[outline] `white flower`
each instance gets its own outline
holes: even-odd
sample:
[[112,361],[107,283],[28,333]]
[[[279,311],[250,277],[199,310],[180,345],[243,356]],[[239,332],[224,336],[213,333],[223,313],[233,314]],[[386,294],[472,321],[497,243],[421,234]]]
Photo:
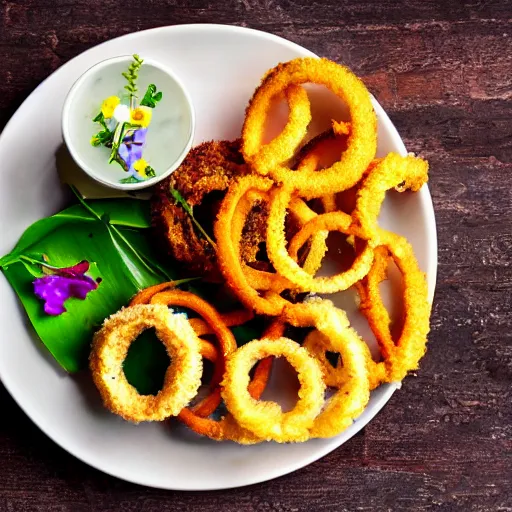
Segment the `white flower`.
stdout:
[[115,109],[113,113],[113,117],[115,118],[118,123],[122,123],[129,122],[130,120],[130,111],[129,107],[125,105],[119,104]]

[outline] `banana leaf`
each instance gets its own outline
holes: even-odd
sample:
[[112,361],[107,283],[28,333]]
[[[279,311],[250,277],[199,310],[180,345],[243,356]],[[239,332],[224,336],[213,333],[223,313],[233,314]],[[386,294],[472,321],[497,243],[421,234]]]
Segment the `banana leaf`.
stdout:
[[[12,252],[0,259],[0,265],[7,279],[19,297],[39,337],[61,366],[69,372],[75,372],[86,367],[92,335],[106,318],[127,304],[131,297],[142,289],[174,277],[172,269],[163,267],[157,260],[151,249],[146,233],[149,222],[147,206],[138,200],[122,199],[90,202],[97,217],[79,203],[53,216],[38,221],[27,229]],[[35,296],[33,289],[34,269],[24,260],[24,256],[32,260],[46,261],[54,267],[69,267],[84,259],[92,263],[88,273],[92,278],[102,278],[98,288],[88,294],[85,300],[71,298],[66,301],[66,312],[58,316],[49,316],[44,313],[42,301]],[[108,221],[103,217],[108,212]]]

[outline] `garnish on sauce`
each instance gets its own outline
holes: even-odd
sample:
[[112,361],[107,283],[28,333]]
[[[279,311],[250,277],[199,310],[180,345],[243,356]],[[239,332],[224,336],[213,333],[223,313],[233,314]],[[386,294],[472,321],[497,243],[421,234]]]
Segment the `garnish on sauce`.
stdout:
[[163,93],[153,84],[149,85],[141,101],[137,104],[138,96],[138,89],[137,82],[139,71],[144,61],[136,53],[127,72],[121,74],[128,81],[124,88],[128,93],[121,96],[110,96],[103,101],[100,112],[92,121],[101,125],[101,130],[91,137],[91,144],[96,147],[102,146],[110,149],[109,163],[117,162],[129,176],[121,179],[119,183],[135,183],[149,179],[156,176],[155,170],[151,166],[143,157],[143,153],[146,143],[147,131],[152,119],[153,110],[162,99]]

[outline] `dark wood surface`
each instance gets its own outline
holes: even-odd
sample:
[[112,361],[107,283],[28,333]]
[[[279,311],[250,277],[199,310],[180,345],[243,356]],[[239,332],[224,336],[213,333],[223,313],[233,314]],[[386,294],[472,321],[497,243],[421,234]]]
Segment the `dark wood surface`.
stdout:
[[512,268],[512,3],[508,0],[417,0],[241,1],[192,2],[164,0],[116,2],[112,0],[0,0],[0,129],[35,86],[71,57],[96,44],[125,33],[161,25],[212,22],[248,26],[281,35],[327,57],[347,64],[363,78],[394,121],[408,148],[428,158],[431,164],[430,188],[435,206],[439,240],[439,270],[429,351],[416,375],[410,376],[381,413],[359,435],[323,459],[295,473],[267,483],[233,491],[202,493],[163,492],[128,484],[89,468],[56,446],[29,421],[5,390],[0,386],[0,511],[38,510],[77,511],[93,510],[154,511],[175,509],[212,511],[399,510],[512,510]]

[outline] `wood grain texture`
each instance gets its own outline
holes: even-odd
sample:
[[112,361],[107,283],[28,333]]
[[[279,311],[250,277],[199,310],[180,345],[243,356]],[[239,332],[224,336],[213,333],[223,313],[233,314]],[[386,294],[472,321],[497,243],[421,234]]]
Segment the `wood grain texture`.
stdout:
[[323,459],[295,473],[267,483],[233,491],[191,494],[146,489],[111,478],[91,469],[57,447],[31,423],[2,387],[0,391],[0,511],[17,511],[161,511],[170,509],[213,511],[325,511],[428,510],[512,511],[512,266],[512,2],[508,0],[424,0],[394,1],[390,0],[200,1],[193,2],[162,0],[138,1],[0,0],[0,129],[33,88],[63,63],[89,47],[122,34],[161,25],[211,22],[241,25],[269,31],[299,43],[317,53],[346,64],[360,74],[393,120],[409,149],[427,157],[432,165],[430,185],[437,218],[439,242],[439,271],[429,350],[417,374],[409,377],[382,412],[359,435]]

